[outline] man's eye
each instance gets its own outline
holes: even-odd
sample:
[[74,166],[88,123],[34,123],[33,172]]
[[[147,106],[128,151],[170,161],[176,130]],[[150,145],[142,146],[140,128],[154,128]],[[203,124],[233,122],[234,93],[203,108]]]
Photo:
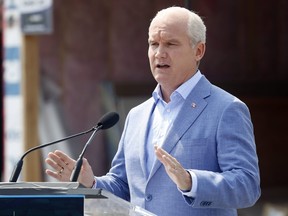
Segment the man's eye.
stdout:
[[167,43],[168,46],[175,46],[177,44],[173,43]]
[[149,44],[151,45],[149,46],[157,46],[159,44],[155,42],[153,42]]

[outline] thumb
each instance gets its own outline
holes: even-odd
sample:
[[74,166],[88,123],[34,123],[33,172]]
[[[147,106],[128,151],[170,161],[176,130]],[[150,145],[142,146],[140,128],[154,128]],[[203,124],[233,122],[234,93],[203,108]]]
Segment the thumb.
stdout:
[[85,158],[83,158],[83,162],[82,166],[84,170],[92,170],[92,168],[87,159]]

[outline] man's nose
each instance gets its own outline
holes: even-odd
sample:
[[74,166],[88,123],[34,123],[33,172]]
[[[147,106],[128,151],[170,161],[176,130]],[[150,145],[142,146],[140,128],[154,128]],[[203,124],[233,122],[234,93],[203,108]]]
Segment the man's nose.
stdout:
[[164,58],[168,55],[167,54],[166,50],[164,46],[159,45],[156,51],[155,56],[157,58]]

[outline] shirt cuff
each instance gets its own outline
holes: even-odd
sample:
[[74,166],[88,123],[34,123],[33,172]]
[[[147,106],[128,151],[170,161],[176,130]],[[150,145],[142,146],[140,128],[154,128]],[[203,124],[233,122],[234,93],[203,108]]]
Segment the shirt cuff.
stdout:
[[98,188],[97,187],[97,181],[95,175],[94,178],[93,184],[91,188],[94,189]]
[[179,189],[177,190],[180,190],[183,195],[186,196],[195,198],[197,194],[197,190],[198,184],[197,177],[195,173],[192,171],[188,170],[186,171],[190,174],[192,181],[192,186],[190,191],[183,191]]

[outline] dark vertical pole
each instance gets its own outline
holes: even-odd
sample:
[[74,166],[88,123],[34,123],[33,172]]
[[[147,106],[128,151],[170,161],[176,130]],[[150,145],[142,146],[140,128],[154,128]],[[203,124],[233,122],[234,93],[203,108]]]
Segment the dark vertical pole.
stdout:
[[191,0],[185,0],[185,8],[189,10],[192,10],[192,5]]

